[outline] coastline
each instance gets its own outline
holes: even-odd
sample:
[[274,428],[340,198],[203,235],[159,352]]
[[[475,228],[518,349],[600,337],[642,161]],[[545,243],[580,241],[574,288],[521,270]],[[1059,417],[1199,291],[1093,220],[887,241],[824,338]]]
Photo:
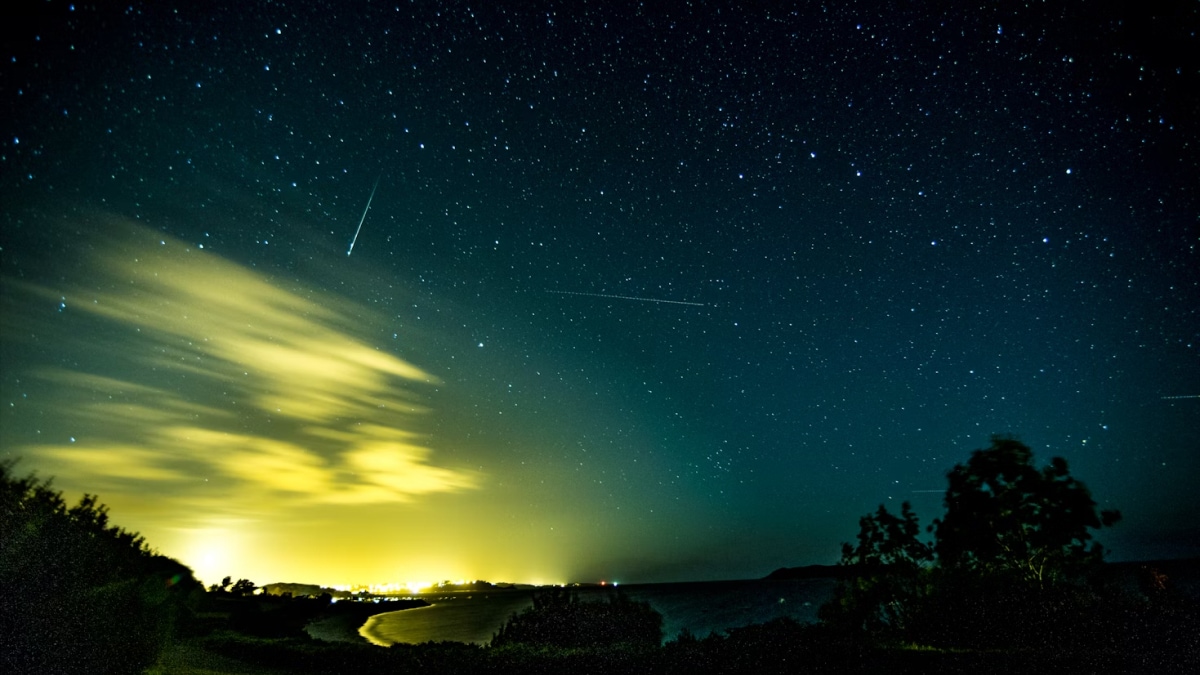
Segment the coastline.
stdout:
[[[364,621],[357,630],[357,636],[373,645],[383,647],[389,647],[396,642],[391,640],[386,640],[377,636],[373,630],[385,614],[390,614],[395,612],[386,612],[370,616]],[[423,607],[415,607],[409,609],[428,609],[433,607],[433,604],[428,604]]]
[[320,641],[380,645],[362,633],[361,629],[376,615],[430,606],[425,600],[403,600],[378,603],[342,602],[331,605],[327,610],[304,626],[304,631],[311,637]]

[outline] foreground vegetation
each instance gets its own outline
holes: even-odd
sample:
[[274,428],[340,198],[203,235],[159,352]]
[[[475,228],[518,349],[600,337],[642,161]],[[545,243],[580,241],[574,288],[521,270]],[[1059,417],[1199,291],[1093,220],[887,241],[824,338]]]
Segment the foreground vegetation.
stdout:
[[413,645],[398,644],[385,648],[345,643],[328,643],[301,637],[265,639],[221,629],[197,640],[206,652],[230,657],[253,671],[297,673],[385,673],[402,672],[441,673],[660,673],[665,675],[705,673],[963,673],[1061,672],[1182,673],[1197,672],[1196,615],[1147,607],[1128,607],[1114,624],[1122,630],[1091,635],[1086,644],[1076,643],[1064,648],[956,649],[866,640],[824,624],[802,624],[786,619],[736,629],[699,639],[685,633],[658,646],[623,643],[577,647],[559,647],[537,642],[485,646],[448,642]]
[[0,462],[0,671],[12,673],[137,673],[156,662],[161,651],[184,625],[203,596],[203,590],[188,568],[176,561],[154,553],[140,536],[109,524],[107,510],[93,495],[85,495],[78,504],[69,508],[58,491],[34,476],[14,477],[12,462]]
[[0,671],[16,673],[391,673],[584,673],[1005,672],[1200,672],[1200,609],[1195,596],[1173,586],[1173,569],[1142,569],[1134,583],[1129,574],[1103,562],[1103,552],[1090,533],[1118,522],[1118,513],[1098,510],[1085,485],[1072,478],[1061,458],[1038,470],[1027,447],[1012,439],[999,438],[950,472],[945,514],[924,531],[908,503],[897,516],[883,507],[862,519],[856,545],[844,544],[838,585],[818,624],[803,625],[784,619],[698,638],[685,632],[663,643],[662,618],[650,605],[617,595],[604,602],[583,602],[567,590],[538,595],[530,608],[511,617],[487,646],[447,642],[379,648],[364,643],[315,641],[303,629],[310,622],[339,614],[355,626],[371,614],[399,608],[314,597],[257,594],[252,581],[227,579],[205,591],[182,564],[151,552],[140,537],[108,524],[106,508],[90,494],[70,509],[47,481],[12,476],[12,464],[1,464],[0,510]]

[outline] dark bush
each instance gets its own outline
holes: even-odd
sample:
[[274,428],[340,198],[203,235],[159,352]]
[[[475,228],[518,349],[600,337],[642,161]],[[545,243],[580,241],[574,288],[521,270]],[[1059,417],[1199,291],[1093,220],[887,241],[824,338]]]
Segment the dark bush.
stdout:
[[574,648],[594,648],[615,646],[657,648],[662,642],[662,616],[647,603],[631,600],[617,592],[606,601],[594,602],[581,602],[576,594],[563,588],[534,596],[534,605],[521,613],[513,615],[493,638],[491,645],[495,647],[520,644],[533,647]]
[[201,587],[184,565],[150,551],[140,536],[109,524],[107,510],[93,495],[85,495],[75,507],[68,507],[59,492],[37,477],[14,478],[11,462],[0,462],[0,670],[11,673],[136,673],[153,664],[179,622],[185,619]]

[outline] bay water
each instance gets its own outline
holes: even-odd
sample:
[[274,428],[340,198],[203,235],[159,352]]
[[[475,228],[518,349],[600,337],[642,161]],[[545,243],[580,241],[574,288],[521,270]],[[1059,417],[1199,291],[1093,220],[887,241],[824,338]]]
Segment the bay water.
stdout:
[[[817,608],[831,597],[836,580],[832,579],[806,579],[782,581],[763,580],[624,585],[618,587],[583,587],[575,589],[581,601],[605,601],[618,592],[633,600],[646,601],[663,616],[664,638],[670,640],[686,629],[700,639],[714,632],[765,622],[784,616],[800,622],[816,622]],[[371,616],[358,632],[374,644],[384,646],[399,642],[417,644],[429,641],[449,641],[486,644],[511,615],[531,606],[535,590],[501,590],[422,595],[432,606]]]

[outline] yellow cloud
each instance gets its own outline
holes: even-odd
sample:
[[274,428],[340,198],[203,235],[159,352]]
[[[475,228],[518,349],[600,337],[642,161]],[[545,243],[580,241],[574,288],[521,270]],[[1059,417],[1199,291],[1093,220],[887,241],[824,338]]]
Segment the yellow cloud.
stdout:
[[197,460],[226,475],[262,488],[306,494],[318,494],[330,488],[327,472],[320,457],[288,442],[257,436],[230,433],[198,427],[176,427],[164,431],[159,437],[168,445],[184,450]]
[[352,497],[351,501],[368,501],[353,498],[377,494],[381,490],[398,498],[448,490],[470,489],[476,486],[476,478],[466,473],[429,466],[423,462],[430,453],[427,448],[398,441],[378,440],[365,442],[345,455],[346,467],[360,473],[362,481],[370,484],[374,489],[364,491],[354,490],[343,496]]
[[100,444],[83,447],[68,447],[60,446],[44,447],[39,450],[43,454],[55,458],[72,467],[72,471],[86,474],[140,481],[173,482],[187,480],[186,473],[164,466],[161,454],[150,450],[104,445]]
[[[44,371],[41,375],[67,392],[61,410],[66,426],[88,428],[76,445],[61,447],[34,446],[31,452],[64,461],[73,473],[136,481],[179,482],[200,472],[224,478],[220,488],[208,483],[205,493],[242,490],[279,497],[278,504],[352,504],[404,502],[421,495],[477,488],[475,473],[433,465],[434,450],[420,444],[410,426],[415,416],[428,411],[410,387],[438,382],[429,372],[372,345],[366,335],[380,335],[380,319],[341,298],[290,282],[282,283],[191,246],[132,225],[116,222],[113,227],[134,232],[98,254],[100,272],[75,288],[53,289],[14,284],[45,298],[69,297],[70,310],[101,321],[101,335],[112,336],[103,361],[75,368]],[[196,495],[178,494],[179,503]]]

